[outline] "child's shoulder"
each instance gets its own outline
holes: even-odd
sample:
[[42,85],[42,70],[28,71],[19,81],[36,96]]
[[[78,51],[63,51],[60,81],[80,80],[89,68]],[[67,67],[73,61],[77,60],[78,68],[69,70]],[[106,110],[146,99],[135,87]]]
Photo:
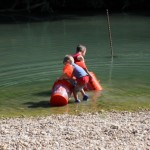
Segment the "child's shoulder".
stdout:
[[72,68],[73,67],[70,63],[66,63],[64,66],[64,68]]
[[84,57],[82,55],[78,55],[77,59],[80,61],[84,61]]

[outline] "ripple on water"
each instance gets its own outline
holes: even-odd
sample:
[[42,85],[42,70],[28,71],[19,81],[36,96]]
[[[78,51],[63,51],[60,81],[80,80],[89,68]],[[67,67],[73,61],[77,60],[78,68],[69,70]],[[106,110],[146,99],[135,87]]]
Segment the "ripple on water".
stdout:
[[[61,74],[61,68],[56,63],[52,62],[51,63],[47,62],[38,62],[36,63],[32,63],[26,64],[28,63],[22,64],[12,65],[1,67],[0,80],[0,85],[1,87],[14,85],[27,83],[32,82],[37,80],[37,81],[41,80],[46,81],[50,80],[50,76],[59,76],[57,75]],[[57,71],[56,69],[57,67]]]

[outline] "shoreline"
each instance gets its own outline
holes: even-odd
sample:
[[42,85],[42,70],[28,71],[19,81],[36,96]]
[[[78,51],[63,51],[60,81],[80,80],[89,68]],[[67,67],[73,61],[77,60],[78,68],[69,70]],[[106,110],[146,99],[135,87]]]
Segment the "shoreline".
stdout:
[[13,118],[0,118],[0,125],[1,126],[0,133],[0,150],[15,149],[40,149],[45,150],[49,149],[54,150],[86,150],[97,149],[104,150],[129,149],[133,150],[137,149],[150,150],[150,111],[129,112],[123,111],[125,112],[116,112],[86,113],[75,115],[64,114],[60,115],[52,115],[43,117]]

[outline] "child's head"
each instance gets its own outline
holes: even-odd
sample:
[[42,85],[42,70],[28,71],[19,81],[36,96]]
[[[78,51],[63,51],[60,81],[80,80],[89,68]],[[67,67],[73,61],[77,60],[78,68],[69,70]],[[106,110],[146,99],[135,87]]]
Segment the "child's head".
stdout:
[[74,63],[74,58],[70,55],[66,55],[63,60],[63,64],[70,63],[70,64]]
[[77,44],[76,50],[77,54],[79,52],[81,52],[81,55],[84,56],[85,56],[86,52],[86,47],[80,44],[78,46]]

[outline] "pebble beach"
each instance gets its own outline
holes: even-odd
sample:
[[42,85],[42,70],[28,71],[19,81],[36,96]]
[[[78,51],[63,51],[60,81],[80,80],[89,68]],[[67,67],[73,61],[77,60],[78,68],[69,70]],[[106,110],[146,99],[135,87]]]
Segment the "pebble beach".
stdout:
[[0,150],[150,150],[150,111],[142,111],[140,112],[108,112],[86,113],[74,115],[65,114],[59,115],[53,115],[42,117],[34,117],[8,118],[0,118]]

